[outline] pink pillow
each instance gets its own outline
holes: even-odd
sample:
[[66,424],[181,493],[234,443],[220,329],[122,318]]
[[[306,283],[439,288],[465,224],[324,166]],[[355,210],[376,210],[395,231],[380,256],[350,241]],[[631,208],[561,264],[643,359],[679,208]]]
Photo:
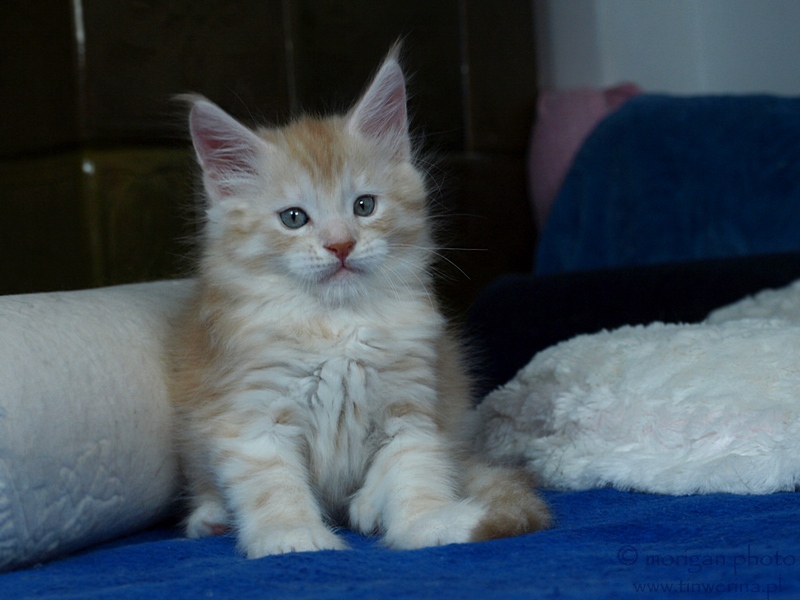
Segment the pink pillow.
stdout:
[[641,89],[634,83],[625,83],[605,90],[587,88],[562,91],[545,91],[541,93],[537,105],[537,116],[533,127],[528,158],[528,175],[532,205],[538,230],[542,231],[551,207],[563,183],[574,157],[585,140],[598,123],[610,113],[617,109],[629,99],[641,93]]

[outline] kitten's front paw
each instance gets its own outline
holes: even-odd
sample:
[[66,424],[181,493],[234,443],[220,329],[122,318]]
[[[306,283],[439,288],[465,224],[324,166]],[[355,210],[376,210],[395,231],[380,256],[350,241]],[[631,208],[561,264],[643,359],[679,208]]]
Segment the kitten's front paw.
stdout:
[[187,520],[185,528],[187,537],[192,538],[196,538],[224,534],[230,530],[230,521],[228,512],[224,506],[219,501],[213,500],[207,500],[195,509]]
[[468,501],[461,501],[426,513],[400,526],[391,527],[386,533],[385,540],[388,546],[397,549],[410,549],[458,543],[466,543],[472,540],[472,532],[485,516],[486,510],[483,506],[477,503]]
[[304,552],[324,550],[338,550],[347,549],[347,545],[337,536],[325,527],[321,525],[317,527],[304,526],[290,527],[273,527],[261,532],[251,540],[242,540],[242,545],[246,554],[249,559],[259,558],[263,556],[293,552]]

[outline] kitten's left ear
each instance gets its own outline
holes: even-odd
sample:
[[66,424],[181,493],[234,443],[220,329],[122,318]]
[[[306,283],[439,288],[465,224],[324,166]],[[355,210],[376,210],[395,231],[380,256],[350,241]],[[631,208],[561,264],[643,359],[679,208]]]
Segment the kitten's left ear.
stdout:
[[408,129],[405,78],[396,56],[397,52],[393,50],[385,60],[366,92],[347,115],[348,127],[354,132],[377,141],[399,159],[409,159],[411,152],[411,147]]

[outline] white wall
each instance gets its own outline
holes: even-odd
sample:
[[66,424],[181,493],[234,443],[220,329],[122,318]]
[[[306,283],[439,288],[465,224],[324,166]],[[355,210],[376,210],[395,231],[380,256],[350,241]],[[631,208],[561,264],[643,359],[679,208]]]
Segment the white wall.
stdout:
[[606,86],[632,80],[648,91],[678,93],[766,93],[800,95],[800,0],[533,0],[536,19],[540,87],[561,89],[585,86]]

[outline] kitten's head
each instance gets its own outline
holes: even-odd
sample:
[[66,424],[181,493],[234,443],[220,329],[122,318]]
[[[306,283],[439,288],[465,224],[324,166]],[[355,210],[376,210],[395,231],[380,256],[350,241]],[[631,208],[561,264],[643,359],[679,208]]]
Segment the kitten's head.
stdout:
[[352,304],[376,294],[424,293],[432,249],[428,222],[426,192],[423,177],[414,165],[408,129],[404,75],[394,55],[388,56],[365,93],[347,114],[323,119],[304,117],[282,128],[250,130],[205,99],[194,97],[190,117],[191,136],[203,173],[204,186],[208,202],[203,270],[206,276],[273,287],[314,295],[327,303]]

